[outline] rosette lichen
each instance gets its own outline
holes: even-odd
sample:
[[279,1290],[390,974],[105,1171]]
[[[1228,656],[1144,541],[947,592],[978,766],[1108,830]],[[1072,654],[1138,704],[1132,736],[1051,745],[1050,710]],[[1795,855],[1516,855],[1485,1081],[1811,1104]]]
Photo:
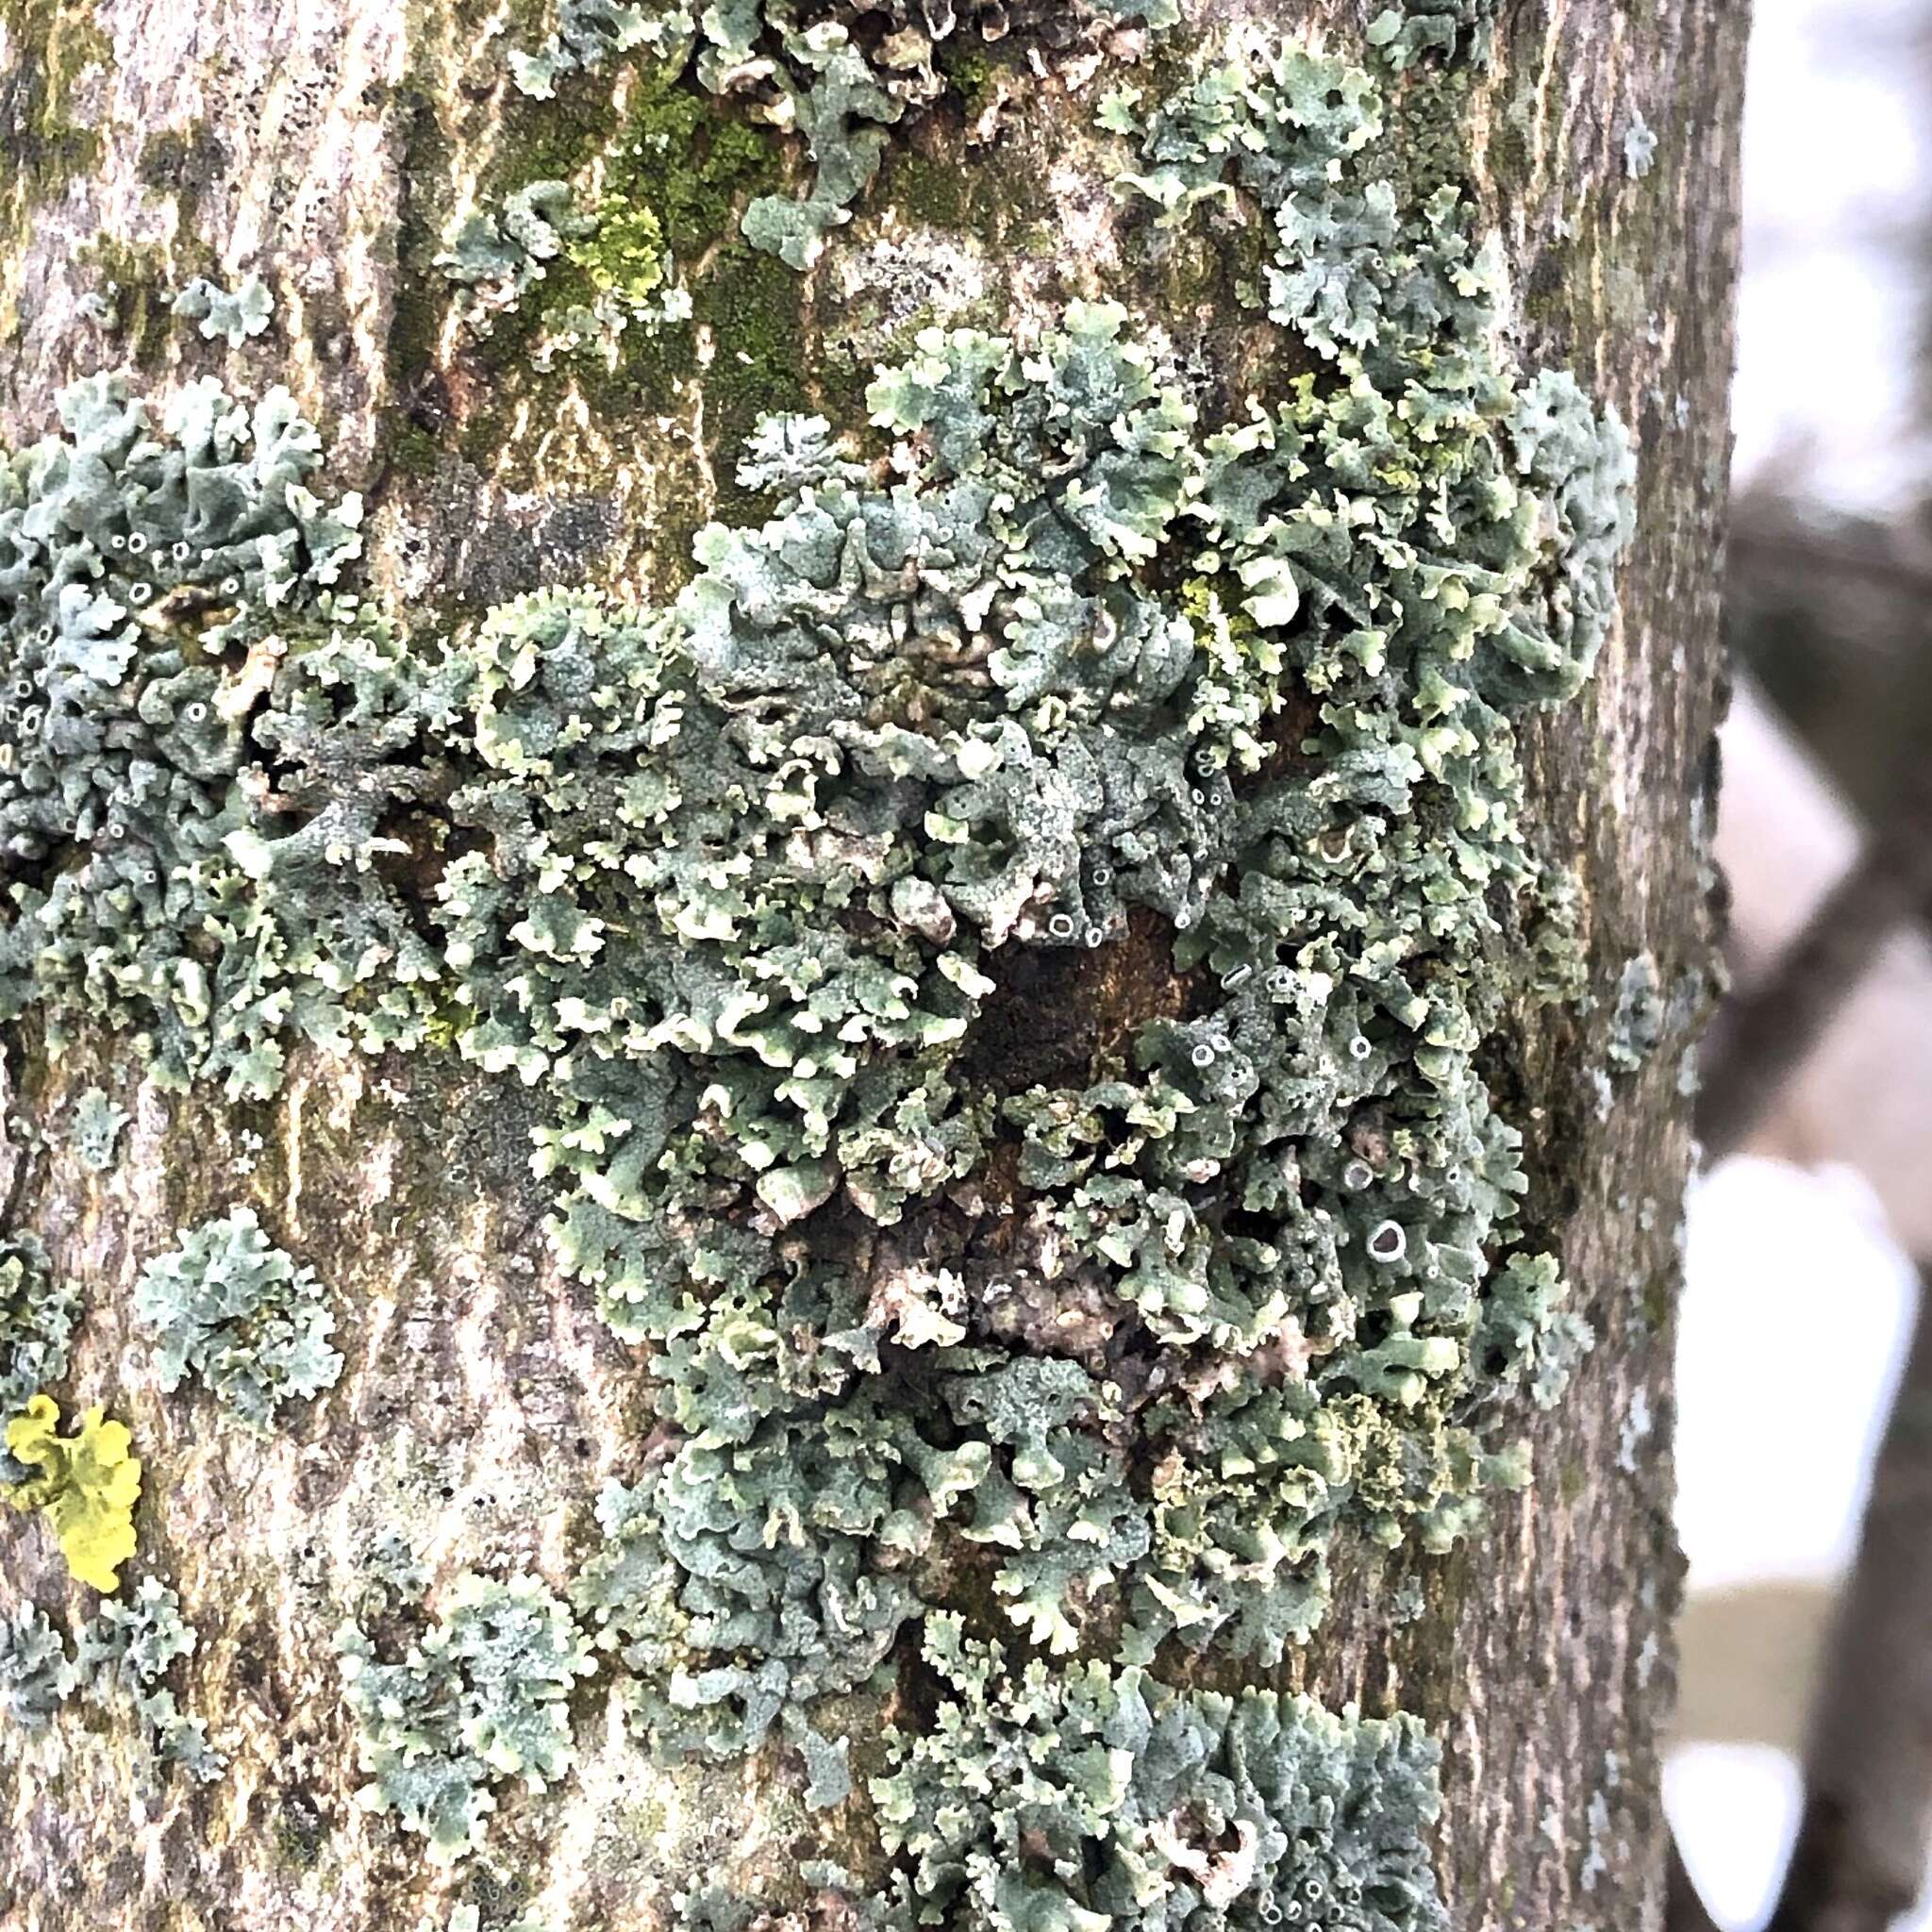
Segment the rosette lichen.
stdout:
[[158,1334],[157,1367],[161,1388],[173,1392],[192,1372],[224,1406],[258,1429],[270,1427],[282,1402],[309,1398],[335,1383],[342,1368],[342,1357],[327,1341],[335,1322],[320,1278],[268,1241],[252,1208],[243,1207],[181,1234],[179,1248],[150,1260],[136,1286],[133,1304],[136,1320]]
[[346,1700],[360,1727],[361,1762],[373,1778],[360,1796],[372,1809],[396,1813],[406,1826],[426,1838],[431,1857],[448,1863],[475,1848],[484,1818],[497,1806],[491,1787],[513,1774],[536,1791],[564,1774],[572,1760],[566,1701],[575,1681],[591,1669],[587,1647],[565,1607],[534,1577],[519,1576],[503,1583],[468,1573],[452,1586],[442,1613],[398,1663],[385,1662],[359,1625],[346,1623],[337,1634]]

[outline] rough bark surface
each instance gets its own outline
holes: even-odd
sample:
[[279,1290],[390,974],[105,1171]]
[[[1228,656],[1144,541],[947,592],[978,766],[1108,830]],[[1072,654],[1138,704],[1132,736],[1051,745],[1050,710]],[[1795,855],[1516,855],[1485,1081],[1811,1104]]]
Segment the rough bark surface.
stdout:
[[[601,1471],[630,1468],[649,1414],[636,1364],[550,1257],[519,1092],[419,1058],[348,1065],[308,1054],[273,1105],[158,1092],[102,1038],[50,1062],[29,1028],[8,1046],[10,1225],[35,1229],[87,1298],[72,1399],[109,1402],[147,1461],[140,1566],[175,1585],[202,1643],[176,1681],[234,1761],[220,1783],[145,1782],[136,1745],[106,1720],[0,1756],[0,1920],[30,1930],[441,1926],[450,1899],[490,1892],[432,1875],[392,1821],[366,1814],[329,1634],[354,1598],[357,1561],[385,1518],[405,1518],[446,1571],[506,1557],[560,1579]],[[1488,214],[1502,226],[1529,347],[1616,400],[1641,446],[1640,537],[1622,572],[1623,620],[1582,702],[1527,735],[1536,821],[1580,865],[1593,1011],[1526,1016],[1497,1081],[1528,1128],[1535,1216],[1558,1238],[1599,1343],[1555,1412],[1525,1415],[1537,1482],[1449,1557],[1341,1550],[1334,1612],[1283,1675],[1329,1703],[1416,1711],[1446,1746],[1438,1865],[1456,1925],[1637,1932],[1658,1922],[1666,1869],[1654,1738],[1672,1683],[1671,1332],[1689,1141],[1676,1036],[1599,1106],[1592,1085],[1625,961],[1648,949],[1667,988],[1704,982],[1707,857],[1742,9],[1724,0],[1524,0],[1498,21],[1496,60],[1466,103]],[[16,443],[47,429],[60,382],[134,358],[157,387],[213,369],[240,387],[288,381],[330,436],[332,479],[371,492],[374,574],[403,594],[473,600],[560,580],[663,588],[729,474],[728,453],[759,408],[849,405],[904,273],[989,278],[1013,316],[1086,294],[1146,303],[1224,373],[1231,395],[1257,345],[1221,288],[1151,287],[1118,247],[1118,214],[1090,133],[1092,95],[1056,72],[1009,103],[991,143],[944,113],[895,135],[881,175],[811,275],[772,269],[699,301],[696,365],[645,396],[497,367],[431,312],[428,259],[455,208],[561,111],[508,90],[508,14],[444,0],[7,2],[0,8],[0,130],[20,164],[0,194],[0,435]],[[578,1771],[541,1801],[505,1794],[486,1860],[556,1926],[661,1926],[672,1890],[721,1864],[785,1870],[799,1820],[799,1768],[774,1752],[731,1770],[658,1771],[589,1705],[578,1717]],[[208,1404],[158,1394],[125,1316],[134,1279],[178,1228],[247,1198],[332,1283],[348,1365],[339,1386],[269,1440],[216,1425]],[[161,290],[214,266],[259,271],[278,298],[276,328],[230,354],[160,320]],[[85,1600],[33,1522],[0,1513],[5,1594],[81,1614]],[[134,1113],[111,1175],[90,1173],[61,1131],[77,1094],[100,1085]],[[1202,12],[1270,18],[1351,42],[1364,22],[1350,7],[1221,0]],[[1050,1030],[1108,991],[1061,981],[1030,1019]],[[1631,179],[1624,134],[1637,112],[1662,137],[1654,169]],[[952,203],[942,244],[911,210],[940,177]],[[121,284],[112,329],[77,309],[105,275]],[[1411,1576],[1425,1607],[1401,1624],[1389,1604]]]

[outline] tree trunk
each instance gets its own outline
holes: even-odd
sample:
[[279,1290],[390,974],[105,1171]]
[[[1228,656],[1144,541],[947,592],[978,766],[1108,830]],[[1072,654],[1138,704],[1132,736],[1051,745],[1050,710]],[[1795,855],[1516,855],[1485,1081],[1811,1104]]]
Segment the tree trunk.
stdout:
[[[15,450],[64,434],[58,475],[25,453],[0,503],[0,608],[9,625],[7,1175],[15,1285],[0,1307],[0,1387],[125,1424],[144,1483],[113,1605],[195,1647],[145,1654],[63,1561],[55,1508],[101,1494],[17,1421],[0,1650],[0,1916],[26,1927],[665,1927],[866,1919],[970,1925],[1653,1926],[1666,1878],[1655,1738],[1671,1690],[1670,1364],[1692,1039],[1709,984],[1708,854],[1741,8],[1434,0],[1399,15],[1333,4],[858,5],[715,8],[503,6],[10,0],[0,11],[0,109],[14,167],[0,225],[0,432]],[[285,383],[324,445],[210,480],[246,443],[173,399],[211,375],[245,400]],[[58,393],[105,369],[151,404],[148,457],[117,392]],[[68,1551],[112,1554],[111,1507]]]

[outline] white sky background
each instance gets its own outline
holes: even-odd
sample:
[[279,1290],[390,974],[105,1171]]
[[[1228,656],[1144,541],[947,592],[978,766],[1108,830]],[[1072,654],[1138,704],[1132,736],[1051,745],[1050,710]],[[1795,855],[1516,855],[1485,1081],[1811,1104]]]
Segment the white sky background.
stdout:
[[[1859,1177],[1842,1169],[1815,1174],[1771,1160],[1736,1158],[1723,1164],[1693,1191],[1689,1225],[1688,1282],[1678,1348],[1678,1524],[1693,1592],[1771,1579],[1827,1582],[1842,1574],[1855,1550],[1867,1472],[1910,1328],[1915,1290],[1910,1268],[1885,1231],[1875,1200]],[[1765,1745],[1701,1744],[1678,1748],[1666,1769],[1666,1798],[1688,1865],[1713,1913],[1727,1929],[1756,1925],[1764,1914],[1797,1813],[1797,1769],[1783,1752]],[[1789,1340],[1814,1320],[1821,1291],[1830,1294],[1835,1321],[1830,1383]],[[1932,1912],[1921,1912],[1912,1932],[1932,1932]]]
[[[1737,483],[1766,470],[1840,508],[1885,512],[1924,479],[1926,452],[1911,444],[1911,360],[1927,274],[1905,245],[1932,195],[1932,90],[1911,42],[1932,29],[1932,0],[1757,0],[1744,125],[1745,256],[1734,403]],[[1854,1550],[1869,1457],[1910,1324],[1913,1283],[1864,1186],[1852,1174],[1812,1174],[1767,1161],[1731,1160],[1693,1192],[1679,1362],[1679,1525],[1693,1591],[1770,1579],[1828,1580],[1840,1574]],[[1700,1745],[1678,1749],[1666,1771],[1667,1800],[1688,1864],[1726,1932],[1762,1921],[1795,1818],[1799,1786],[1791,1759],[1770,1746]],[[1840,1337],[1864,1338],[1863,1353],[1835,1352],[1831,1408],[1820,1412],[1818,1377],[1781,1340],[1802,1330],[1821,1291],[1831,1294]],[[1910,1932],[1932,1932],[1932,1905],[1922,1905]],[[1806,1411],[1802,1442],[1790,1417]]]
[[1746,98],[1743,173],[1745,270],[1740,300],[1738,369],[1733,396],[1737,480],[1742,485],[1772,459],[1816,495],[1853,508],[1886,508],[1918,472],[1904,432],[1910,394],[1910,356],[1925,274],[1906,244],[1924,213],[1932,176],[1932,88],[1921,79],[1932,8],[1924,0],[1756,0]]

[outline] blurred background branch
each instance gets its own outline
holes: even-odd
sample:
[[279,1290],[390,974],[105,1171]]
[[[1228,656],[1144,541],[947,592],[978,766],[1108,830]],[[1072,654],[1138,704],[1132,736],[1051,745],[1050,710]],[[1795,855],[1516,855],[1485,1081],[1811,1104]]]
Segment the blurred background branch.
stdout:
[[[1706,1043],[1698,1119],[1712,1171],[1694,1207],[1679,1401],[1689,1593],[1681,1624],[1680,1754],[1715,1753],[1721,1768],[1675,1803],[1668,1932],[1768,1923],[1772,1932],[1886,1932],[1915,1907],[1932,1843],[1932,1320],[1919,1319],[1932,1251],[1932,0],[1758,0],[1746,132],[1746,264],[1736,410],[1740,447],[1725,591],[1740,687],[1726,732],[1719,849],[1731,891],[1733,993]],[[1796,1766],[1789,1859],[1751,1874],[1757,1908],[1735,1877],[1753,1753]],[[1828,1224],[1829,1188],[1796,1170],[1857,1172],[1886,1232],[1853,1242]],[[1778,1250],[1827,1257],[1807,1279],[1777,1273]],[[1833,1495],[1822,1505],[1802,1471],[1828,1461]],[[1757,1229],[1721,1204],[1735,1197],[1774,1223]],[[1885,1241],[1911,1263],[1886,1271]],[[1797,1519],[1837,1513],[1825,1534]]]

